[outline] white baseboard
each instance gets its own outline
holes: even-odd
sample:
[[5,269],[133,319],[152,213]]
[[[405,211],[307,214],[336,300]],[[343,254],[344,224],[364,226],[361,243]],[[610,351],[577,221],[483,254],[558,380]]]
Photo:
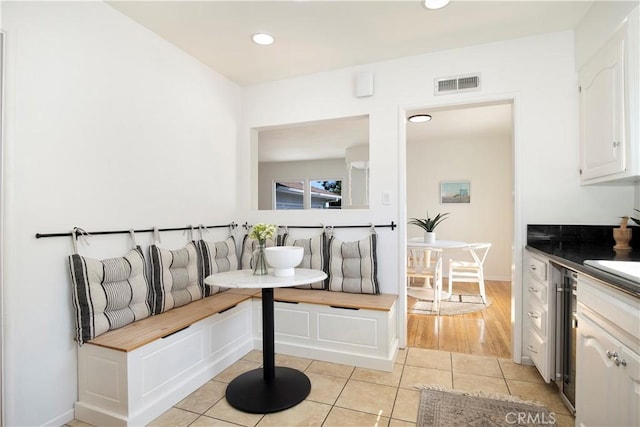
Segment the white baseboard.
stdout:
[[70,410],[66,411],[62,414],[42,424],[42,427],[53,426],[60,426],[64,425],[68,423],[74,419],[74,413],[73,409],[68,409]]

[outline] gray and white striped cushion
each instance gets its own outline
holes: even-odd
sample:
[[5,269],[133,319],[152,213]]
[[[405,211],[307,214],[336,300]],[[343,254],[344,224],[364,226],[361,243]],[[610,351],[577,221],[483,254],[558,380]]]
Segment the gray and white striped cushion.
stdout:
[[368,238],[352,242],[344,242],[333,237],[328,242],[328,271],[329,280],[328,290],[333,291],[367,294],[380,294],[377,275],[376,234],[371,234]]
[[205,297],[221,292],[221,288],[217,286],[209,286],[204,283],[204,278],[212,274],[238,269],[238,260],[234,236],[230,236],[226,240],[218,242],[208,242],[202,239],[198,243],[198,247],[200,251],[199,264],[200,284]]
[[[253,268],[253,252],[257,249],[258,245],[257,241],[249,237],[249,235],[245,235],[243,241],[241,257],[241,265],[242,269],[249,269]],[[276,239],[266,239],[266,247],[276,246]]]
[[201,299],[203,295],[198,278],[198,252],[195,242],[191,242],[182,249],[176,250],[169,250],[161,248],[154,244],[150,247],[151,263],[151,287],[152,291],[151,302],[152,313],[157,314],[185,305],[195,300]]
[[136,247],[123,257],[100,260],[86,258],[76,254],[69,256],[69,263],[71,278],[73,286],[73,301],[76,318],[76,340],[80,345],[110,330],[119,328],[135,321],[148,317],[150,313],[150,308],[148,303],[149,287],[147,283],[144,258],[140,247]]
[[[324,232],[321,235],[310,238],[300,239],[293,239],[287,233],[283,238],[283,246],[298,246],[304,248],[304,252],[303,259],[297,267],[327,271],[326,260],[326,238]],[[322,290],[326,289],[326,280],[310,284],[295,286],[296,288],[307,289],[318,289]]]

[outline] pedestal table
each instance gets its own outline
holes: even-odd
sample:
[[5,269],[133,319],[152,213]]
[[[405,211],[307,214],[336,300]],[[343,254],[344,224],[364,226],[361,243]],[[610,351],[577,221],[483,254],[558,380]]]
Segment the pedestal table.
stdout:
[[289,277],[277,277],[271,273],[266,275],[253,275],[252,270],[237,270],[214,274],[206,277],[204,281],[206,285],[234,288],[249,288],[262,289],[263,360],[263,367],[242,374],[231,381],[226,390],[226,398],[229,404],[237,409],[250,413],[273,413],[292,407],[304,400],[309,394],[311,386],[309,379],[304,373],[291,368],[275,366],[273,287],[287,287],[318,282],[327,278],[325,271],[297,268],[294,275]]

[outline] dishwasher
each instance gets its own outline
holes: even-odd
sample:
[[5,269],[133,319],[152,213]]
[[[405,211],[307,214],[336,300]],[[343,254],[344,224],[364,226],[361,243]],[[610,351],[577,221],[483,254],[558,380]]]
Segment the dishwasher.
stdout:
[[560,396],[567,407],[575,414],[576,372],[576,346],[578,322],[577,317],[577,273],[570,269],[558,265],[561,274],[557,276],[555,285],[556,289],[556,315],[555,364],[556,368],[555,381],[560,391]]

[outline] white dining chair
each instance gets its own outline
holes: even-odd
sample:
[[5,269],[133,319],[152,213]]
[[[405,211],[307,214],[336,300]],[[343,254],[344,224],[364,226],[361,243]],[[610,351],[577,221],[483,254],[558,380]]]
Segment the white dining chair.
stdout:
[[492,243],[473,243],[462,249],[469,252],[474,261],[466,261],[450,259],[449,263],[448,286],[448,292],[451,296],[453,282],[478,283],[480,295],[484,304],[488,303],[487,302],[484,279],[484,274],[483,265]]
[[422,278],[424,281],[421,287],[422,289],[429,288],[433,289],[433,311],[437,312],[439,308],[440,298],[442,291],[442,249],[419,247],[408,247],[407,278],[407,289],[412,289],[412,283],[414,278]]
[[407,278],[410,280],[408,285],[410,288],[414,278],[418,278],[425,279],[421,287],[433,287],[436,274],[436,266],[440,260],[440,270],[441,268],[441,260],[442,250],[420,247],[408,247],[407,256]]

